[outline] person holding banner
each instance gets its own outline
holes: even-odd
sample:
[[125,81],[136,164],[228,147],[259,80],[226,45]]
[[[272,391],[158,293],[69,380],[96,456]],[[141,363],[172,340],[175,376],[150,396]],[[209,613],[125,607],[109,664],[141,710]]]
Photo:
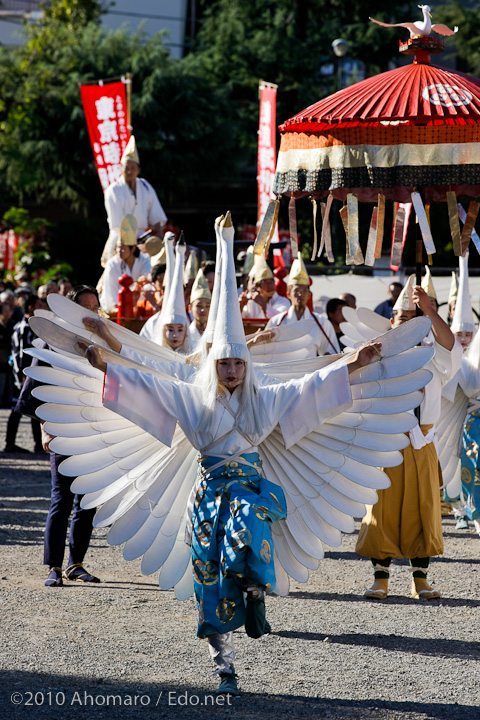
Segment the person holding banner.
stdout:
[[110,233],[102,255],[101,264],[105,268],[109,259],[113,257],[120,233],[120,226],[125,215],[130,214],[134,216],[137,222],[137,236],[141,235],[149,228],[155,236],[167,222],[167,217],[152,186],[143,178],[139,177],[141,171],[139,157],[134,136],[132,134],[121,158],[122,176],[108,187],[105,193],[105,205]]

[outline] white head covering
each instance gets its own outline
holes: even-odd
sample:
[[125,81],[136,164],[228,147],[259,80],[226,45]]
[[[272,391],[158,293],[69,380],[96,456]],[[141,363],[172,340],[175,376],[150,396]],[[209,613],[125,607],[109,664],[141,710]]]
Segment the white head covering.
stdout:
[[427,264],[425,267],[425,274],[422,280],[421,286],[427,294],[428,296],[433,298],[437,301],[437,296],[435,290],[431,273]]
[[453,319],[451,326],[451,331],[455,333],[458,332],[475,332],[475,326],[473,313],[470,298],[469,287],[468,264],[468,251],[465,257],[459,257],[459,268],[460,270],[458,292]]
[[294,260],[291,266],[289,276],[284,281],[289,285],[299,285],[310,286],[310,281],[309,276],[307,271],[302,257],[299,254]]
[[268,265],[263,255],[257,255],[255,254],[253,266],[249,273],[250,278],[252,275],[255,283],[259,283],[263,280],[275,278],[271,269]]
[[189,255],[185,264],[183,279],[185,285],[191,280],[195,280],[197,276],[198,270],[198,257],[196,252],[190,251]]
[[238,298],[233,248],[234,230],[229,211],[220,225],[220,234],[222,265],[221,272],[220,293],[213,337],[212,347],[210,353],[215,360],[229,358],[240,358],[246,362],[251,358],[247,347]]
[[129,159],[135,162],[140,166],[140,162],[136,144],[135,137],[131,135],[122,155],[121,161],[123,167]]
[[192,304],[195,300],[204,299],[211,299],[212,295],[209,289],[208,284],[202,269],[201,268],[198,272],[192,287],[190,297],[190,303]]
[[183,272],[184,260],[186,248],[184,244],[176,243],[175,264],[172,284],[168,291],[168,295],[162,306],[162,316],[163,324],[188,324],[185,306],[183,279]]
[[452,271],[452,275],[448,299],[448,305],[452,305],[453,302],[456,302],[457,298],[458,290],[458,280],[455,271]]
[[164,288],[164,296],[163,303],[165,304],[167,300],[169,292],[172,286],[173,282],[175,259],[173,244],[176,236],[171,231],[164,234],[164,244],[166,268],[163,282]]
[[393,308],[394,311],[402,312],[403,311],[415,311],[416,309],[412,298],[413,292],[413,288],[415,285],[415,275],[413,274],[409,276],[409,277],[396,302]]

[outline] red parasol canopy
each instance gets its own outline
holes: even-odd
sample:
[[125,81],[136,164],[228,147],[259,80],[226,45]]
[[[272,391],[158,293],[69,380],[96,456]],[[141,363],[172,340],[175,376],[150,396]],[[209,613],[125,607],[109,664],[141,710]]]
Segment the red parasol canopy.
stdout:
[[282,135],[274,187],[275,193],[299,196],[306,194],[331,192],[340,200],[353,191],[362,201],[375,201],[379,192],[397,202],[408,202],[412,191],[421,188],[426,201],[444,200],[447,190],[453,190],[459,195],[480,195],[480,80],[430,64],[430,52],[440,52],[444,44],[431,38],[414,38],[400,45],[401,51],[416,55],[413,64],[374,76],[338,92],[307,108],[282,124],[279,129]]

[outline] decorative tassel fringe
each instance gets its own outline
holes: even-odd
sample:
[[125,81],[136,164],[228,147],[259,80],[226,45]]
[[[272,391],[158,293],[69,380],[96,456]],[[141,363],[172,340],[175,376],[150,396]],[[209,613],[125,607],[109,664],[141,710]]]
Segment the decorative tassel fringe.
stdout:
[[432,255],[436,252],[436,250],[431,233],[430,228],[424,206],[420,195],[417,191],[411,194],[412,201],[418,220],[424,244],[427,254]]
[[298,235],[297,231],[296,210],[296,202],[294,197],[290,197],[288,212],[289,220],[289,226],[291,249],[292,258],[295,259],[298,257]]

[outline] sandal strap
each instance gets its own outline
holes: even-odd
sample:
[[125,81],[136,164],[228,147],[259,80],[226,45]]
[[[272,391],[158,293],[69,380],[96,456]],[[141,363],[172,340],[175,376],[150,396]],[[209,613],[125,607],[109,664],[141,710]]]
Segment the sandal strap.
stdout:
[[85,575],[87,574],[84,567],[83,567],[82,563],[75,563],[66,568],[66,569],[64,573],[65,577],[69,580],[69,574],[72,574],[74,570],[78,569],[82,569],[83,570]]

